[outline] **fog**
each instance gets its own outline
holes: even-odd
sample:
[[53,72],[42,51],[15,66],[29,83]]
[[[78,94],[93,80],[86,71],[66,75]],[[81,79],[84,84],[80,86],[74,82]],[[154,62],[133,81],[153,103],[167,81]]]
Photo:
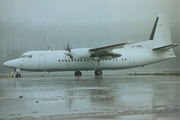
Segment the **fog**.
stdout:
[[[109,0],[50,0],[18,0],[14,1],[0,0],[0,63],[0,72],[8,72],[13,71],[2,66],[2,63],[8,60],[20,57],[21,54],[27,51],[34,50],[46,50],[49,45],[54,50],[64,49],[66,44],[69,42],[72,48],[83,47],[90,47],[92,48],[106,45],[119,43],[129,41],[136,41],[134,42],[148,40],[156,18],[158,14],[165,14],[169,16],[170,28],[173,42],[180,44],[179,33],[180,23],[179,10],[180,4],[179,0],[132,0]],[[180,47],[176,47],[174,50],[177,58],[143,68],[144,69],[176,69],[180,68]]]

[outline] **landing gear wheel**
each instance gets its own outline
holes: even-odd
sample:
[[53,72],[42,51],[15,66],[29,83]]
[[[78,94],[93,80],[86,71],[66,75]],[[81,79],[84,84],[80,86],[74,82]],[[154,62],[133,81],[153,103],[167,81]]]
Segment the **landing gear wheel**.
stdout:
[[102,71],[100,70],[95,70],[95,75],[100,76],[102,75]]
[[21,74],[16,74],[15,78],[16,77],[17,78],[21,78]]
[[82,76],[82,75],[81,71],[75,71],[74,75],[77,76]]

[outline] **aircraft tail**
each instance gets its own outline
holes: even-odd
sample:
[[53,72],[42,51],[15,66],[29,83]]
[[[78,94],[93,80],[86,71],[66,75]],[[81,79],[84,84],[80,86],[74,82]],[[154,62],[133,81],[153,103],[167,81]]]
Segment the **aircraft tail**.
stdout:
[[176,46],[177,46],[177,44],[173,44],[171,39],[171,35],[169,25],[168,17],[166,15],[160,14],[162,15],[158,15],[158,17],[156,19],[151,35],[149,40],[152,40],[151,45],[152,50],[167,50],[172,48]]

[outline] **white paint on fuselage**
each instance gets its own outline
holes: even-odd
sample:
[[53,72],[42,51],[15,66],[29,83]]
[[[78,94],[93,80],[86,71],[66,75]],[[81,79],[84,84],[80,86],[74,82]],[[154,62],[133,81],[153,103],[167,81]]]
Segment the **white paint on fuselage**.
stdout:
[[23,55],[32,55],[32,58],[19,58],[14,60],[8,61],[8,65],[9,64],[12,62],[14,66],[10,65],[12,69],[13,68],[14,68],[27,71],[64,71],[89,70],[101,69],[102,70],[114,70],[132,68],[146,65],[162,61],[168,59],[176,57],[171,49],[167,51],[154,51],[150,49],[136,48],[137,47],[129,49],[128,48],[128,47],[124,49],[117,49],[113,50],[113,52],[122,54],[122,56],[118,58],[116,58],[109,60],[101,60],[98,65],[98,61],[95,61],[91,59],[78,59],[74,60],[70,59],[70,57],[64,54],[68,51],[63,50],[55,51],[32,51],[24,53]]

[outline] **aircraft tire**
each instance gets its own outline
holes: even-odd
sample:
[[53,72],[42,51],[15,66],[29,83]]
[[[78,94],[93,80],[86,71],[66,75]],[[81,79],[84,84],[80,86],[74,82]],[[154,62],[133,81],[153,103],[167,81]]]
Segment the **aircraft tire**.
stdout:
[[21,74],[16,74],[15,78],[16,77],[17,78],[21,78]]
[[100,76],[102,75],[102,71],[100,70],[95,70],[95,75]]
[[74,75],[77,76],[82,76],[82,75],[81,71],[75,71]]

